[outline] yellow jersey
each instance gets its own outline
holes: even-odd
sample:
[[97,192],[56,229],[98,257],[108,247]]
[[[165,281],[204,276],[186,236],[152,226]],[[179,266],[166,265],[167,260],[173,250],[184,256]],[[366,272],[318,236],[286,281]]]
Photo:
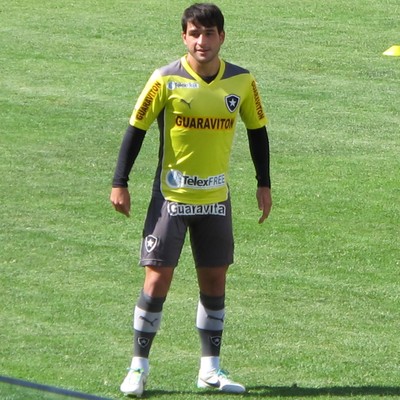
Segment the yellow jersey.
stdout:
[[239,114],[247,129],[257,129],[266,125],[267,121],[254,77],[248,70],[221,60],[218,74],[210,84],[206,82],[192,70],[185,57],[155,71],[149,79],[137,101],[130,119],[130,125],[146,131],[156,118],[160,132],[160,143],[159,162],[156,178],[156,183],[165,199],[179,203],[196,204],[209,204],[224,201],[228,198],[228,175],[229,163],[237,119]]

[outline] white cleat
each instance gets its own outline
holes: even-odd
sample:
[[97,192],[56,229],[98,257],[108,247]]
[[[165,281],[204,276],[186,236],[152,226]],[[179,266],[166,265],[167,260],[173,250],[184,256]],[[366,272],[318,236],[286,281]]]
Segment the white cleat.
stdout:
[[143,369],[134,369],[128,368],[128,373],[120,387],[121,392],[126,396],[132,396],[141,397],[144,391],[148,375],[144,371]]
[[221,370],[214,370],[209,371],[205,376],[199,373],[198,380],[197,384],[198,388],[214,388],[227,393],[244,393],[246,390],[242,384],[235,382],[228,378],[228,372]]

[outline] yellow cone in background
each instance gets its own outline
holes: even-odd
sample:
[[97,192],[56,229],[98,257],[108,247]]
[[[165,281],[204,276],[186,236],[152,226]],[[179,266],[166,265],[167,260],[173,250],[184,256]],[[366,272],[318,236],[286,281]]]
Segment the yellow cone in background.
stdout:
[[400,56],[400,45],[393,45],[383,53],[383,55],[392,56]]

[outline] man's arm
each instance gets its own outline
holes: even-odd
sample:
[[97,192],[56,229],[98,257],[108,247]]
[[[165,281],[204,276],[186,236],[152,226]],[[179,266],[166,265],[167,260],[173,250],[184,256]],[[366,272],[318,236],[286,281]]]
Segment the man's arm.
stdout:
[[140,151],[146,132],[138,128],[129,125],[124,136],[120,149],[116,167],[112,183],[112,188],[110,198],[110,200],[116,211],[120,212],[127,216],[130,216],[130,195],[128,189],[128,185],[129,175],[135,161]]
[[262,215],[259,220],[259,223],[263,223],[268,216],[272,207],[271,188],[269,142],[266,127],[252,130],[248,129],[247,131],[251,156],[256,170],[257,188],[256,196],[259,209],[262,211]]

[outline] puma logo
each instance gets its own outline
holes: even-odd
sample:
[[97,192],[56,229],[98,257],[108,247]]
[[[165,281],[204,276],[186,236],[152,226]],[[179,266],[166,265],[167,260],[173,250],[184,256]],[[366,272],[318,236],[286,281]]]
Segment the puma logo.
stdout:
[[186,100],[182,98],[181,97],[180,101],[187,105],[189,108],[190,109],[191,109],[191,105],[192,99],[189,101]]
[[158,318],[156,318],[152,321],[151,321],[145,317],[144,316],[140,316],[139,318],[150,324],[152,326],[154,326],[154,324],[157,320],[158,322]]
[[223,324],[224,320],[224,316],[221,318],[215,317],[211,315],[207,315],[207,318],[212,320],[216,320],[222,322]]

